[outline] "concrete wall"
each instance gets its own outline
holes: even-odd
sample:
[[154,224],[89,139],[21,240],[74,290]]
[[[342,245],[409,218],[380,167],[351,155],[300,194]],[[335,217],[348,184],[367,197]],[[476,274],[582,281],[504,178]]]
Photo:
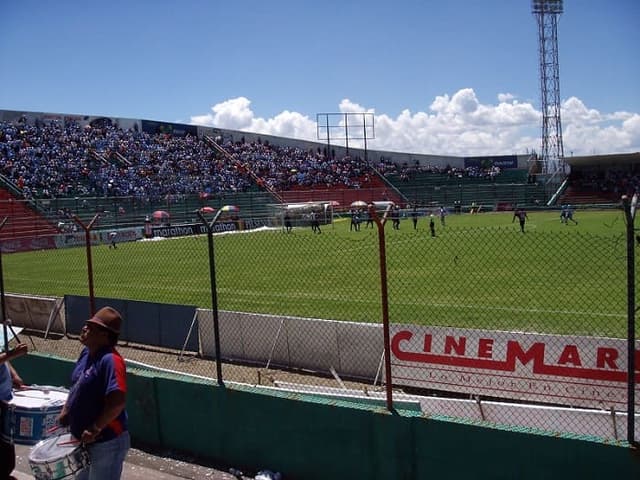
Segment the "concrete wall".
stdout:
[[[376,374],[384,348],[383,343],[382,325],[339,321],[225,311],[219,311],[219,318],[221,353],[224,358],[265,365],[269,363],[273,365],[308,369],[318,371],[329,372],[332,367],[342,375],[372,379]],[[199,309],[197,313],[202,354],[211,357],[215,357],[215,348],[213,335],[213,316],[210,310]]]
[[60,334],[66,333],[66,325],[63,313],[62,305],[63,299],[51,297],[42,297],[30,295],[8,294],[5,295],[6,317],[13,322],[13,325],[25,328],[30,330]]
[[[326,401],[309,395],[272,392],[265,394],[248,387],[219,387],[208,382],[167,374],[129,371],[127,407],[134,446],[143,444],[185,452],[226,465],[232,465],[250,471],[265,468],[282,472],[287,479],[324,480],[328,479],[407,480],[431,478],[463,479],[476,478],[506,479],[575,478],[640,478],[640,455],[623,443],[605,443],[586,438],[537,434],[531,430],[489,427],[481,422],[453,422],[439,416],[427,416],[411,411],[401,411],[391,414],[379,408],[334,400]],[[55,357],[32,354],[15,360],[14,364],[28,383],[67,386],[73,363]]]

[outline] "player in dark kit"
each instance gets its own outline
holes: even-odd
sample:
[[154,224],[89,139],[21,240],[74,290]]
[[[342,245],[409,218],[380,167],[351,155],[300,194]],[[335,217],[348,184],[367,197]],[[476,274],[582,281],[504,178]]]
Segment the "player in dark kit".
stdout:
[[512,218],[512,223],[514,222],[517,217],[519,220],[520,228],[522,233],[525,233],[525,223],[528,218],[528,217],[525,210],[521,208],[518,208],[514,213],[513,220]]

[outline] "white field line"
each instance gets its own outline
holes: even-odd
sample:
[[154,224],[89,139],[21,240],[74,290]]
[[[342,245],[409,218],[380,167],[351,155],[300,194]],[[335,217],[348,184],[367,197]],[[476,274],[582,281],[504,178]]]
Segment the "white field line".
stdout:
[[433,303],[428,305],[431,306],[438,307],[471,309],[501,311],[506,311],[528,313],[547,313],[567,315],[583,315],[607,317],[620,318],[626,318],[626,314],[619,314],[588,311],[550,309],[546,309],[509,307],[471,305],[457,304]]
[[[469,304],[453,303],[431,303],[423,301],[417,302],[415,300],[409,301],[401,301],[393,300],[392,303],[396,305],[404,305],[443,308],[454,308],[474,310],[497,311],[506,311],[516,313],[544,313],[562,315],[585,316],[592,316],[610,318],[626,318],[626,314],[619,314],[603,312],[572,310],[554,309],[513,307],[509,306],[485,306]],[[292,298],[310,298],[331,301],[345,301],[345,296],[329,296],[316,292],[302,291],[294,293],[290,292],[276,292],[262,293],[249,290],[228,289],[229,293],[240,294],[251,297],[269,297]],[[359,300],[356,298],[352,297],[348,300],[352,303],[370,303],[366,300]],[[220,289],[222,292],[226,289]]]

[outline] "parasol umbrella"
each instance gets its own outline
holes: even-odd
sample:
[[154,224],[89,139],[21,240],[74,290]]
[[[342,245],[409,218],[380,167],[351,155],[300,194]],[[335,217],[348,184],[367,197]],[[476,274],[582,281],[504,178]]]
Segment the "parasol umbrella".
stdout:
[[351,207],[361,207],[363,208],[368,206],[367,202],[363,201],[355,201],[351,203]]
[[340,206],[340,202],[333,200],[329,202],[330,206],[335,207]]
[[226,205],[219,209],[223,212],[230,212],[228,213],[234,212],[238,212],[240,208],[234,205]]
[[200,208],[200,212],[203,213],[211,213],[215,212],[215,209],[213,207],[207,206],[203,206],[205,207]]
[[170,217],[170,215],[168,212],[161,210],[157,210],[152,213],[152,218],[158,220],[162,219],[166,219]]

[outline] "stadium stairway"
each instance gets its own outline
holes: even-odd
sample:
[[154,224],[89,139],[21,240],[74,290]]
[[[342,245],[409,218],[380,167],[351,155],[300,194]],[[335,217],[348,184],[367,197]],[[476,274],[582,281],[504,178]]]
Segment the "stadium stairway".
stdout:
[[333,186],[329,187],[320,185],[313,188],[295,187],[287,191],[280,192],[284,202],[289,203],[307,202],[334,201],[339,203],[339,209],[347,209],[352,202],[359,201],[371,202],[387,200],[403,205],[406,201],[394,187],[389,185],[382,179],[375,175],[371,175],[368,182],[364,182],[361,177],[361,188],[345,188],[341,186]]
[[57,233],[56,227],[41,214],[32,208],[29,203],[23,200],[19,200],[11,193],[4,188],[0,188],[0,222],[6,218],[7,221],[0,231],[0,240],[30,237]]
[[441,205],[450,206],[457,202],[464,206],[470,205],[474,202],[478,205],[482,205],[490,211],[495,205],[507,203],[512,205],[519,204],[530,204],[543,203],[546,197],[543,185],[526,183],[526,171],[521,169],[505,174],[500,174],[492,180],[476,177],[450,177],[446,174],[432,173],[419,173],[408,179],[400,180],[398,175],[392,175],[387,178],[409,201],[424,205]]
[[560,198],[557,204],[570,204],[574,205],[579,204],[593,204],[614,203],[617,201],[608,196],[590,189],[579,189],[569,186]]

